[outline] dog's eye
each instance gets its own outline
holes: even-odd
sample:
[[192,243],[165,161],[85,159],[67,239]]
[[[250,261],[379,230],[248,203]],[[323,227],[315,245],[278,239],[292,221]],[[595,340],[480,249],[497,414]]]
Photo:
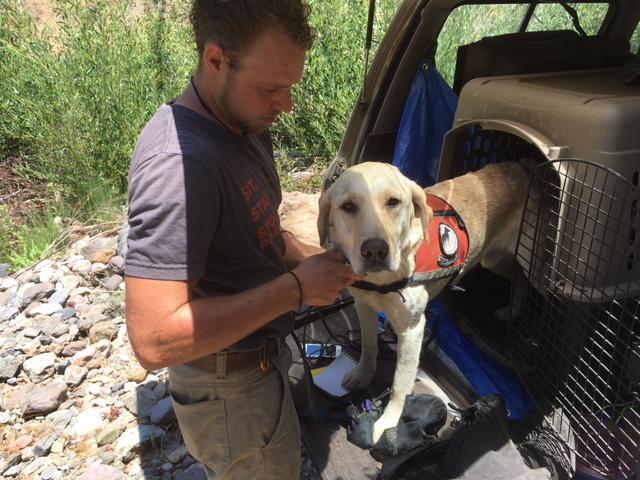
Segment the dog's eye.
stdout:
[[399,203],[400,205],[400,200],[394,197],[392,197],[387,201],[387,205],[390,207],[393,207],[398,205]]
[[357,208],[355,204],[351,201],[347,201],[340,206],[341,209],[347,213],[351,213],[352,214],[357,212]]

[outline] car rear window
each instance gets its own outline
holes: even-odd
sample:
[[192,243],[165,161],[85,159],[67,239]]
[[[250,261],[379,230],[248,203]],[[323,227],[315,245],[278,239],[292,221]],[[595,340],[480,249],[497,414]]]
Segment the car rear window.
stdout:
[[[459,46],[475,42],[484,37],[519,32],[530,6],[526,4],[477,4],[475,5],[462,5],[453,10],[447,19],[438,38],[438,48],[436,54],[436,65],[447,82],[452,86],[455,70],[457,50]],[[560,3],[544,3],[536,6],[527,25],[527,31],[577,30],[572,16]],[[596,35],[603,23],[611,4],[607,2],[585,4],[569,3],[568,6],[576,12],[580,26],[587,35]],[[636,31],[636,46],[638,34]]]
[[639,51],[640,47],[640,23],[639,23],[636,28],[631,40],[631,48],[633,52],[635,52],[640,53]]
[[[575,25],[572,15],[561,4],[537,4],[527,28],[527,31],[572,30],[578,31]],[[610,4],[604,3],[574,4],[568,4],[569,8],[575,10],[580,25],[587,35],[596,35],[601,27],[609,9]]]
[[519,30],[523,18],[527,10],[528,5],[516,5],[507,4],[503,5],[462,5],[453,10],[447,19],[438,38],[438,46],[436,54],[436,65],[447,82],[452,86],[455,69],[458,46],[475,42],[486,36],[492,36],[515,32]]

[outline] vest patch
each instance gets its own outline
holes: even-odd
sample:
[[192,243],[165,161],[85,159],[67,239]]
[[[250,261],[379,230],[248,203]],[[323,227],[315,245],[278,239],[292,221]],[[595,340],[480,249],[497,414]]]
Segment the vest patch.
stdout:
[[421,281],[446,277],[454,275],[460,270],[466,261],[469,248],[469,237],[464,223],[453,207],[441,198],[431,194],[427,194],[427,203],[433,209],[433,215],[429,227],[430,243],[422,242],[416,256],[416,270],[413,279]]

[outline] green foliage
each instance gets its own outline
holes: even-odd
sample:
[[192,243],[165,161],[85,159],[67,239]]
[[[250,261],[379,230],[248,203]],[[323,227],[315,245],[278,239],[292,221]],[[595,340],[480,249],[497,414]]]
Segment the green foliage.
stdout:
[[7,210],[3,205],[0,205],[0,263],[5,263],[8,259],[13,249],[15,241],[15,227],[13,226]]
[[54,215],[41,215],[31,214],[26,216],[19,225],[13,225],[5,207],[0,206],[0,263],[8,262],[16,270],[31,265],[44,257],[46,253],[50,253],[50,247],[59,236],[62,230],[60,225],[54,219]]
[[640,53],[640,23],[637,25],[631,40],[631,51],[638,53]]
[[148,6],[141,15],[128,10],[127,3],[98,0],[90,4],[69,0],[59,0],[56,4],[59,30],[49,37],[38,31],[31,18],[19,8],[19,0],[0,0],[0,111],[0,153],[3,157],[18,156],[28,160],[21,163],[21,174],[51,183],[54,188],[75,201],[90,192],[91,185],[98,181],[119,191],[124,191],[131,152],[140,131],[157,106],[178,93],[194,65],[195,57],[183,20],[184,12],[168,10],[163,0]]
[[[311,22],[317,34],[316,41],[308,56],[302,81],[294,90],[294,114],[284,115],[274,129],[275,142],[278,148],[287,151],[293,151],[301,157],[306,158],[305,165],[310,165],[315,161],[328,162],[337,151],[352,110],[361,89],[365,66],[365,44],[368,9],[368,2],[349,0],[311,0],[312,15]],[[378,0],[376,7],[374,43],[372,47],[371,60],[400,0]]]
[[[60,230],[52,218],[65,210],[76,219],[95,222],[117,212],[124,199],[130,156],[141,130],[160,104],[177,96],[185,86],[197,60],[187,16],[190,1],[140,0],[131,3],[120,0],[53,0],[57,21],[51,30],[41,28],[22,8],[22,0],[0,0],[0,166],[9,158],[22,175],[49,186],[48,190],[62,199],[40,217],[30,217],[18,228],[10,221],[6,209],[0,209],[0,262],[9,258],[19,267],[35,259],[47,249]],[[365,64],[365,42],[368,2],[357,0],[309,0],[317,41],[309,53],[304,78],[294,90],[294,115],[284,115],[273,131],[276,149],[282,153],[278,162],[285,188],[317,189],[320,171],[335,154],[362,86]],[[436,61],[446,80],[452,80],[457,47],[485,36],[517,31],[527,6],[505,5],[465,5],[455,10],[442,29]],[[556,5],[539,4],[529,29],[572,28],[571,18]],[[372,58],[400,0],[377,0]],[[582,24],[589,34],[596,32],[605,10],[602,5],[577,5]],[[637,29],[632,43],[637,47],[639,40]],[[311,178],[305,172],[316,173]]]

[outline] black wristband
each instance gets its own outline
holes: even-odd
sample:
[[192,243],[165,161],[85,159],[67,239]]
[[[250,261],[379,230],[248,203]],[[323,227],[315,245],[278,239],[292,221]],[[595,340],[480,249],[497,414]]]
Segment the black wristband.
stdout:
[[302,311],[303,299],[303,294],[302,285],[300,280],[298,276],[292,271],[288,271],[287,273],[291,274],[294,278],[295,279],[298,286],[299,294],[299,305],[297,311],[298,312]]

